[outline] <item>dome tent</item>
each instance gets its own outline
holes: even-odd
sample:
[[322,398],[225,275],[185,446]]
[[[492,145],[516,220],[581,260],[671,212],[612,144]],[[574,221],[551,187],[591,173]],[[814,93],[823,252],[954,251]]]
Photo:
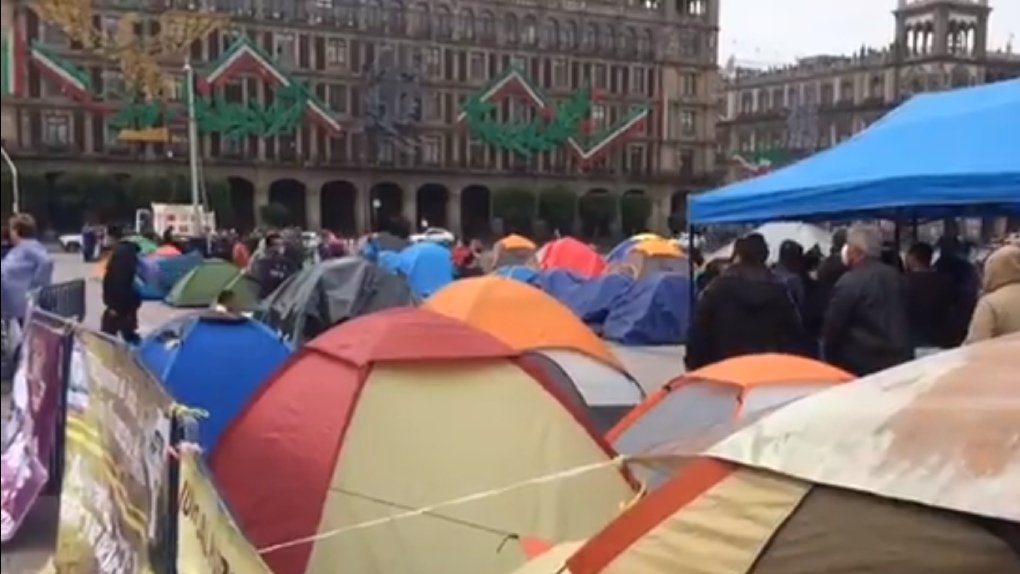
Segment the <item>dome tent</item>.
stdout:
[[643,400],[643,392],[638,384],[631,379],[610,349],[566,307],[541,290],[518,281],[491,276],[456,281],[425,302],[425,308],[465,322],[494,336],[515,349],[528,354],[528,362],[543,372],[573,403],[584,411],[590,423],[602,431],[607,430],[624,413]]
[[546,383],[523,367],[516,352],[489,335],[424,309],[391,309],[344,323],[302,347],[248,405],[225,434],[210,460],[218,483],[242,527],[256,546],[262,547],[392,516],[397,508],[421,508],[583,466],[597,465],[596,469],[553,483],[534,484],[427,514],[395,520],[382,527],[352,530],[343,535],[270,551],[263,555],[276,574],[332,574],[340,563],[353,572],[475,574],[481,572],[506,572],[521,564],[525,557],[512,549],[496,552],[509,533],[524,533],[552,540],[583,539],[605,524],[633,494],[632,485],[612,462],[613,455]]
[[144,339],[138,349],[138,356],[177,401],[183,404],[208,411],[209,415],[199,423],[199,443],[205,449],[211,449],[217,442],[221,433],[250,397],[289,356],[290,350],[277,336],[261,324],[243,317],[204,311],[179,317],[161,326]]
[[[786,574],[886,572],[901,574],[964,574],[1020,571],[1020,504],[1020,442],[1013,440],[1020,415],[1014,360],[1020,349],[1020,337],[1011,337],[934,355],[809,397],[774,411],[726,438],[675,474],[670,482],[632,506],[578,549],[566,548],[567,558],[546,571],[568,574],[650,573]],[[661,461],[670,457],[670,448],[661,448],[648,455]]]
[[289,279],[262,303],[255,317],[296,346],[319,335],[335,325],[362,315],[389,308],[415,305],[416,299],[405,279],[359,257],[349,257],[326,261],[305,269]]
[[232,263],[217,259],[207,259],[191,270],[178,281],[169,292],[164,300],[166,304],[175,307],[187,308],[208,307],[215,303],[219,296],[242,272]]
[[776,354],[762,354],[735,357],[680,376],[668,382],[627,415],[607,434],[607,438],[620,453],[638,455],[657,445],[672,441],[697,440],[701,434],[710,432],[738,418],[748,417],[853,379],[852,375],[821,362],[797,356]]

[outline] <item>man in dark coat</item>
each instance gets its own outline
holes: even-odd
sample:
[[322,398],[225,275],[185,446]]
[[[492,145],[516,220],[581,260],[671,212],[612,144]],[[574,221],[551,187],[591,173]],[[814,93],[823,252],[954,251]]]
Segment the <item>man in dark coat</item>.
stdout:
[[768,352],[797,353],[803,349],[804,330],[792,299],[786,288],[767,267],[768,245],[759,233],[737,240],[734,264],[710,283],[697,303],[688,338],[686,362],[689,371],[735,356]]
[[260,298],[265,299],[278,289],[285,281],[300,270],[301,266],[292,253],[288,253],[282,237],[276,233],[266,238],[266,249],[265,254],[253,263],[253,275],[260,286]]
[[836,284],[825,317],[822,334],[825,359],[830,363],[858,376],[866,376],[911,360],[914,355],[907,308],[905,282],[900,272],[881,261],[882,243],[880,231],[875,226],[857,225],[848,232],[844,261],[849,270]]
[[906,258],[907,276],[908,308],[915,348],[948,348],[954,346],[954,337],[950,315],[947,311],[952,307],[955,297],[955,287],[949,277],[936,271],[932,266],[934,258],[934,248],[925,242],[915,243],[909,250]]
[[139,247],[133,242],[125,241],[120,226],[110,226],[106,235],[116,242],[108,261],[103,281],[103,301],[106,308],[101,318],[101,331],[107,334],[120,337],[130,344],[137,344],[140,340],[138,333],[138,319],[137,314],[142,302],[141,298],[134,287],[138,269]]

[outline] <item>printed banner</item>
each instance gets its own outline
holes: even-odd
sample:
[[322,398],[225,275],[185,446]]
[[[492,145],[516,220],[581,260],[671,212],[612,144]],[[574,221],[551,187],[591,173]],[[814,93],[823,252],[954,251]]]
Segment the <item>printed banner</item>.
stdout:
[[54,449],[59,396],[63,381],[65,334],[31,318],[23,332],[21,360],[14,377],[9,418],[5,424],[2,456],[0,460],[0,542],[7,543],[15,534],[49,480],[49,464]]
[[193,573],[226,574],[238,573],[249,574],[272,574],[253,547],[241,532],[221,500],[198,454],[191,452],[182,452],[180,460],[180,494],[179,501],[177,570],[180,574]]
[[138,363],[128,348],[94,333],[79,331],[74,337],[68,376],[65,466],[54,568],[63,574],[146,574],[163,571],[167,540],[167,450],[171,429],[171,400],[161,387]]

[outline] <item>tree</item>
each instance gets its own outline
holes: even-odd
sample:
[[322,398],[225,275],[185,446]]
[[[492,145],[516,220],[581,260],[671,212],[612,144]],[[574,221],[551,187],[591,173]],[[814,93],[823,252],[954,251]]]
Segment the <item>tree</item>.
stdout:
[[539,203],[538,208],[539,218],[546,223],[551,231],[558,231],[562,234],[569,234],[573,233],[576,220],[577,204],[577,198],[573,191],[564,187],[553,187],[543,190],[540,194],[538,199]]
[[652,212],[652,205],[650,199],[644,195],[639,193],[628,193],[621,198],[620,207],[622,227],[623,235],[630,236],[643,232],[648,231],[648,221]]
[[521,188],[508,188],[497,191],[493,199],[493,217],[502,220],[505,233],[517,233],[525,235],[530,235],[532,231],[536,208],[536,197],[532,191]]

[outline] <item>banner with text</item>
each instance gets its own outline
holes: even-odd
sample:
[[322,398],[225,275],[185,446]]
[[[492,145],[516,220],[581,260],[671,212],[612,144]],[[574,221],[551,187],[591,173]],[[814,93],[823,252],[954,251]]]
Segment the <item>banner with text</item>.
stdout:
[[64,373],[65,331],[48,325],[40,319],[29,318],[22,335],[21,360],[14,377],[9,415],[4,424],[3,448],[0,460],[0,542],[6,543],[13,537],[49,481],[49,466],[55,443],[56,421]]
[[177,569],[180,574],[193,573],[224,574],[272,574],[253,547],[241,532],[220,498],[198,453],[188,451],[181,454],[180,463],[180,487],[178,529],[178,550]]
[[169,541],[168,498],[168,444],[171,439],[171,399],[157,382],[137,362],[130,349],[95,333],[82,330],[74,335],[68,374],[65,467],[61,498],[55,566],[61,574],[145,574],[165,572]]

